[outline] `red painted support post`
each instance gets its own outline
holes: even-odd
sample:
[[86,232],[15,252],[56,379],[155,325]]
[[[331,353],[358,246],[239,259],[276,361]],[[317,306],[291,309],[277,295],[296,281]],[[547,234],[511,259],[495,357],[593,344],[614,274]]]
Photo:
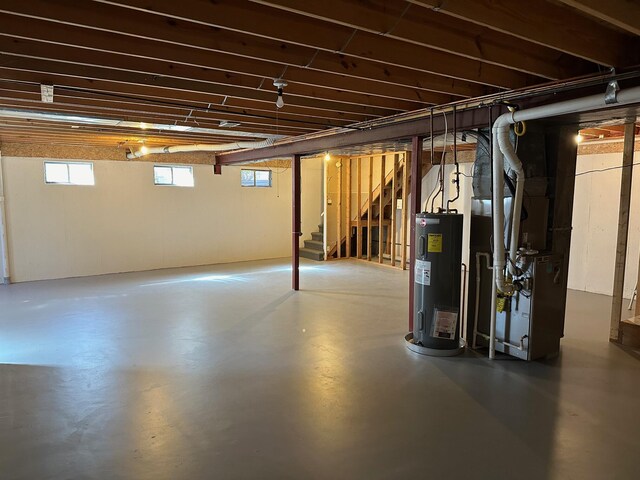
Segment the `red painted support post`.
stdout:
[[413,332],[414,317],[414,306],[415,256],[415,244],[416,214],[420,213],[421,209],[421,193],[422,171],[422,158],[423,138],[416,136],[412,137],[411,162],[411,191],[410,214],[409,218],[410,226],[410,255],[409,278],[409,331]]
[[301,155],[294,155],[292,162],[292,289],[296,291],[299,290],[299,238],[301,235]]

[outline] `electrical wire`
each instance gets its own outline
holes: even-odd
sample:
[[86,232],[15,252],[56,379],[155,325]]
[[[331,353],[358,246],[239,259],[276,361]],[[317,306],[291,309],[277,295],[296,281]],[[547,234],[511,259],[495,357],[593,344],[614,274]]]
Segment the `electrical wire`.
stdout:
[[[434,209],[434,204],[435,200],[441,192],[444,196],[444,184],[443,186],[444,178],[444,166],[445,162],[446,146],[448,131],[448,127],[446,113],[447,112],[443,112],[444,122],[445,128],[443,144],[443,148],[440,165],[440,169],[438,174],[439,183],[436,184],[439,188],[431,200],[431,207],[430,212],[433,213]],[[433,190],[425,203],[427,206],[429,199],[433,194]]]
[[576,177],[588,174],[595,173],[603,172],[612,170],[626,168],[640,165],[640,161],[635,163],[630,164],[632,165],[622,165],[600,169],[595,169],[583,172],[577,173],[575,175]]

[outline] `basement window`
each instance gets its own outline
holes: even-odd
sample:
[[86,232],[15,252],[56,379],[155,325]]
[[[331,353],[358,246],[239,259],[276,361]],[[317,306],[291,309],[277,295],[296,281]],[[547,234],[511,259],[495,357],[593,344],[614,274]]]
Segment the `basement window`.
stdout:
[[189,166],[169,166],[163,165],[161,166],[154,166],[154,179],[155,185],[162,185],[186,187],[194,187],[193,167]]
[[75,185],[95,185],[93,167],[93,163],[89,162],[44,162],[45,179],[45,183],[50,184]]
[[272,187],[272,174],[271,170],[249,170],[241,169],[241,187]]

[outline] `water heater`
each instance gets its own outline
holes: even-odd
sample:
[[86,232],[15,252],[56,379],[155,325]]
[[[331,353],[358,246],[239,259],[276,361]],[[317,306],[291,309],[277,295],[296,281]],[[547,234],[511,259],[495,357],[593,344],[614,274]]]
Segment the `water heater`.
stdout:
[[413,343],[434,351],[435,354],[460,351],[460,303],[463,221],[463,215],[447,213],[422,213],[416,215],[416,235],[414,240],[416,247],[414,295],[414,318]]

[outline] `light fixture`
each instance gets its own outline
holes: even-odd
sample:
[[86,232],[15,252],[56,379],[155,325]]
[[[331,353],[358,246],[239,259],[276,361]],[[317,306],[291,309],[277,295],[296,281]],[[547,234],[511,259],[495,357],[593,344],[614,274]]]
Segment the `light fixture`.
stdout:
[[273,84],[277,89],[277,94],[276,107],[279,108],[283,108],[285,104],[283,98],[283,88],[287,86],[288,84],[285,80],[281,79],[278,79],[274,80]]
[[575,140],[577,144],[581,143],[584,139],[584,138],[581,134],[577,134],[575,137]]
[[147,147],[143,145],[140,149],[140,152],[143,154],[141,155],[146,155],[150,152],[149,151]]
[[53,103],[54,99],[54,87],[53,85],[49,85],[41,84],[41,101],[45,103]]
[[327,152],[324,157],[325,162],[326,161],[330,161],[331,159],[331,157],[329,153]]
[[241,124],[238,122],[234,122],[225,120],[221,120],[219,124],[220,128],[221,127],[231,128],[239,126]]

